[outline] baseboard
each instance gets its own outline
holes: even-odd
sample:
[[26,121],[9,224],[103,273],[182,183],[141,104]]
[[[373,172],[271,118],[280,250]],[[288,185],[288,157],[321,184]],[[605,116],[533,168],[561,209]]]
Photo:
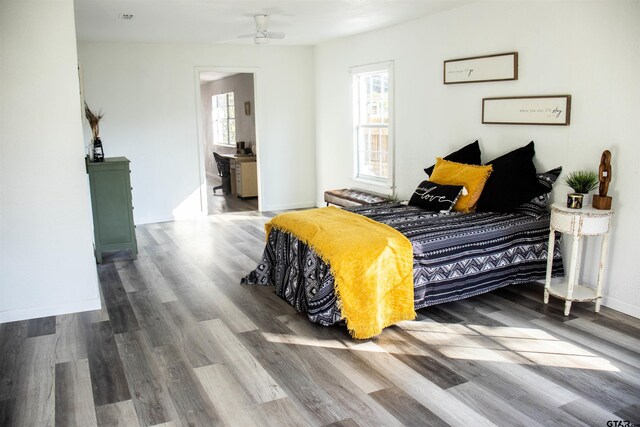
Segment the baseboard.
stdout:
[[78,301],[61,305],[30,308],[4,311],[0,312],[0,323],[10,322],[37,318],[60,315],[79,312],[97,310],[101,309],[101,302],[100,298],[83,301]]
[[607,307],[637,318],[640,318],[640,307],[633,305],[615,298],[607,297],[603,297],[603,305]]
[[175,216],[158,216],[156,217],[148,217],[142,218],[135,220],[135,225],[140,225],[165,222],[170,222],[175,220]]
[[264,205],[262,207],[262,211],[277,211],[297,209],[311,208],[315,207],[315,202],[311,201],[296,203],[277,205],[268,205],[270,206]]
[[179,216],[172,215],[168,216],[146,217],[135,221],[135,225],[141,225],[157,223],[179,221],[196,219],[205,217],[209,214],[198,210],[191,215]]

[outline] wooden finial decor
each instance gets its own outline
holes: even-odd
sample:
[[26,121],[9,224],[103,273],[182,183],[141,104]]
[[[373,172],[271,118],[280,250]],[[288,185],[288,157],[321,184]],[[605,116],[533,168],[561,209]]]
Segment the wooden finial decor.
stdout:
[[599,195],[594,195],[592,205],[595,209],[604,210],[611,210],[612,197],[608,196],[607,195],[609,184],[611,180],[611,155],[610,151],[606,150],[602,153],[599,169]]

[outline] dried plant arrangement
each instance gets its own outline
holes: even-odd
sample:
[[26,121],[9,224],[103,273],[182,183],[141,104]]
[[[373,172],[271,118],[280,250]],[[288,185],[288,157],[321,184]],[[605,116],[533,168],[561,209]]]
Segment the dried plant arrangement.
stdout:
[[93,135],[93,139],[96,140],[99,136],[99,122],[103,116],[103,115],[100,111],[97,115],[93,113],[85,102],[84,107],[85,105],[85,115],[90,125]]

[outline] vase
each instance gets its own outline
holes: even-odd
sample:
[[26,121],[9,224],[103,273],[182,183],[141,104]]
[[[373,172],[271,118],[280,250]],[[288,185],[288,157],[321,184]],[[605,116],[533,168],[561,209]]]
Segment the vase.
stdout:
[[104,154],[103,150],[102,143],[99,137],[95,137],[93,141],[93,146],[92,150],[93,156],[92,162],[104,162]]
[[585,195],[581,193],[569,193],[567,196],[567,207],[573,209],[581,209],[583,205],[583,201]]

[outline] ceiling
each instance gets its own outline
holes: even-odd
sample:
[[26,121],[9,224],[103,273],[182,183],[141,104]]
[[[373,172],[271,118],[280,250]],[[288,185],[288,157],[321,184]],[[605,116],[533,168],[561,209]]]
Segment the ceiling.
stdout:
[[[366,32],[405,22],[473,2],[475,0],[277,0],[273,1],[237,0],[181,0],[177,1],[149,0],[75,0],[76,30],[78,41],[207,43],[252,44],[253,38],[237,38],[237,36],[255,32],[254,14],[270,14],[269,31],[286,33],[285,40],[271,40],[271,45],[313,45],[333,39]],[[133,15],[132,19],[122,19],[120,15]]]

